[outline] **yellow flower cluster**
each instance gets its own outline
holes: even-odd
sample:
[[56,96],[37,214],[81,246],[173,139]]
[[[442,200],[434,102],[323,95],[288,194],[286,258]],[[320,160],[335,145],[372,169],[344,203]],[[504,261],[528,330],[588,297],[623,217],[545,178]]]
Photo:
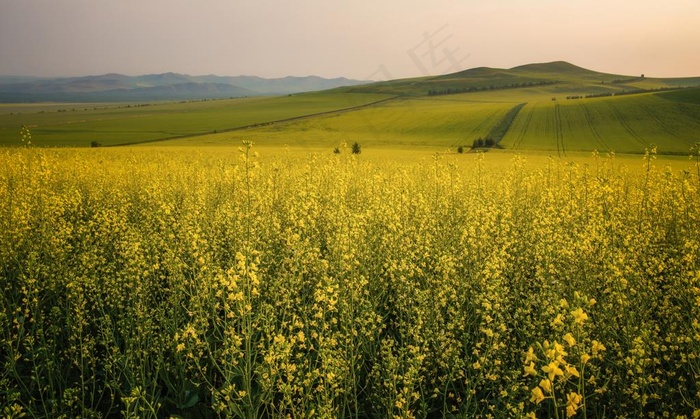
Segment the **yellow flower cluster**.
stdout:
[[78,417],[402,417],[698,417],[700,398],[700,182],[694,171],[656,166],[651,149],[642,161],[626,165],[616,156],[536,163],[519,156],[506,163],[484,155],[445,156],[408,163],[374,162],[363,156],[320,154],[298,157],[283,151],[256,156],[249,142],[239,149],[122,148],[81,150],[21,148],[0,150],[0,344],[0,409],[5,416]]

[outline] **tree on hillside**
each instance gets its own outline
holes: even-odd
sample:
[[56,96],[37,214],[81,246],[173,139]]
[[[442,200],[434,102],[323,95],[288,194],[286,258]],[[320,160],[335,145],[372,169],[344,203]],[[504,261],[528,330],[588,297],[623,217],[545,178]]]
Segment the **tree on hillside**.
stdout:
[[352,154],[360,154],[361,152],[361,147],[358,142],[354,142],[351,149]]

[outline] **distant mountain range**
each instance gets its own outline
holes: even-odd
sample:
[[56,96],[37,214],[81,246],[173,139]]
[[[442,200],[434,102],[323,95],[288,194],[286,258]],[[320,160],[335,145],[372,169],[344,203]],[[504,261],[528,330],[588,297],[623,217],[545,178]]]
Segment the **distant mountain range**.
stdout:
[[283,95],[303,92],[324,90],[338,87],[362,85],[369,82],[342,78],[327,79],[315,76],[274,78],[270,79],[252,76],[225,77],[212,75],[204,76],[192,76],[174,73],[166,73],[138,76],[127,76],[119,74],[109,74],[97,76],[54,78],[46,78],[15,76],[0,76],[0,103],[57,101],[55,102],[112,102],[209,99],[252,96]]

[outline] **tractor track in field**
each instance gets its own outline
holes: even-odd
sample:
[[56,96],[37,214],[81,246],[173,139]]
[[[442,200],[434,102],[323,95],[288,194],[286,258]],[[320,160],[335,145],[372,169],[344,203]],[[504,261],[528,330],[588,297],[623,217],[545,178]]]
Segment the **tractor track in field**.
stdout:
[[566,156],[566,153],[564,145],[563,131],[561,115],[560,106],[558,103],[555,103],[555,130],[558,156],[561,157]]
[[[493,125],[486,137],[494,141],[490,147],[498,146],[501,141],[510,129],[514,121],[521,110],[527,103],[525,102],[519,104],[508,110],[494,126]],[[477,151],[474,147],[470,152]]]
[[601,150],[609,150],[609,147],[595,127],[591,113],[590,109],[583,103],[579,103],[579,105],[582,109],[584,113],[587,123],[591,131],[596,142],[601,146]]
[[476,127],[472,129],[469,135],[473,136],[484,128],[489,122],[493,116],[499,112],[498,110],[495,110],[488,115],[488,117],[484,118],[478,123]]
[[530,108],[528,112],[526,118],[524,122],[524,128],[519,132],[515,142],[513,145],[513,149],[518,150],[522,142],[523,141],[528,128],[532,120],[534,113],[534,109]]
[[642,106],[642,109],[650,115],[651,117],[665,132],[679,140],[686,140],[680,136],[676,130],[670,127],[653,111],[653,107],[649,106]]
[[251,124],[243,126],[198,133],[186,134],[156,139],[116,144],[106,145],[102,147],[115,147],[135,145],[152,143],[179,139],[183,139],[205,135],[224,133],[269,126],[278,124],[303,120],[317,117],[351,112],[359,110],[400,98],[399,96],[389,97],[365,104],[332,110],[303,115],[299,116]]
[[618,108],[611,104],[608,104],[616,118],[616,119],[623,127],[630,136],[641,145],[646,149],[650,145],[644,141],[633,129],[625,120],[623,115]]

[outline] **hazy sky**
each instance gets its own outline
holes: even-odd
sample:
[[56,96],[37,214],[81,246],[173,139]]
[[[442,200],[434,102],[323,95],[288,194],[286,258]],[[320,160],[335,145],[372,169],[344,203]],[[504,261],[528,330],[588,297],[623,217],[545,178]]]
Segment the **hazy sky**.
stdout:
[[590,69],[621,74],[656,76],[700,76],[700,0],[487,0],[294,0],[0,0],[0,75],[75,76],[115,72],[130,75],[171,72],[192,74],[249,75],[272,77],[312,75],[380,80],[390,78],[442,74],[480,66],[509,67],[527,63],[565,60]]

